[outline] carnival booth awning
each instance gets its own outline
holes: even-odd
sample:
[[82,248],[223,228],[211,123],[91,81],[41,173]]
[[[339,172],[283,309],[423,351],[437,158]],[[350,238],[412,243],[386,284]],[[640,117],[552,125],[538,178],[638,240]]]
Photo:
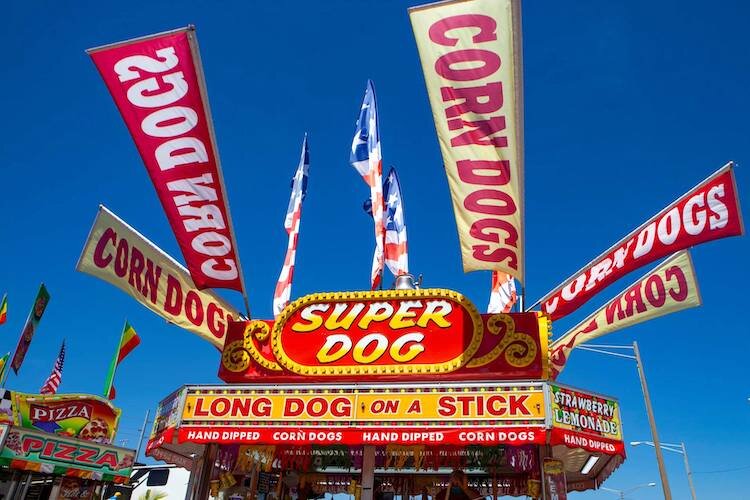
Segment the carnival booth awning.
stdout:
[[269,465],[276,460],[289,465],[309,467],[315,465],[315,456],[339,456],[349,469],[357,469],[357,456],[365,445],[377,445],[383,458],[381,468],[437,471],[449,467],[477,467],[510,473],[517,472],[508,460],[511,455],[527,453],[539,462],[538,446],[551,445],[552,456],[563,462],[570,489],[594,489],[624,460],[618,403],[613,399],[545,382],[520,382],[514,383],[478,383],[335,385],[275,386],[263,385],[221,386],[186,386],[175,392],[160,405],[147,451],[152,457],[192,469],[192,456],[202,456],[204,445],[216,443],[229,447],[241,445],[245,453],[271,454],[263,461]]
[[112,445],[121,412],[107,400],[93,395],[75,394],[46,395],[26,394],[2,389],[0,412],[0,432],[1,436],[0,465],[11,469],[34,472],[51,476],[63,476],[107,482],[121,483],[128,482],[134,461],[134,451]]

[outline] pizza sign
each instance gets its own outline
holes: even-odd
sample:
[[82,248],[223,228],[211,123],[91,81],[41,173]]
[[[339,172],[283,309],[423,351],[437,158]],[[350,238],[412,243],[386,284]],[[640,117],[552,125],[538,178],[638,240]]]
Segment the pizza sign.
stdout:
[[33,421],[40,422],[55,422],[66,419],[79,417],[90,421],[93,411],[92,405],[76,401],[76,402],[46,405],[30,404],[30,416]]
[[49,473],[80,477],[91,477],[91,472],[101,474],[101,479],[107,481],[122,482],[128,480],[134,461],[134,451],[112,446],[87,442],[62,436],[57,436],[34,430],[19,428],[14,428],[9,434],[3,447],[0,451],[0,464],[6,465],[13,462],[15,468],[27,470],[40,470],[40,464],[47,467]]
[[15,425],[26,428],[34,429],[53,434],[106,444],[111,443],[114,438],[119,420],[120,410],[114,407],[108,400],[90,395],[81,395],[73,394],[49,396],[14,393],[16,410],[14,415]]

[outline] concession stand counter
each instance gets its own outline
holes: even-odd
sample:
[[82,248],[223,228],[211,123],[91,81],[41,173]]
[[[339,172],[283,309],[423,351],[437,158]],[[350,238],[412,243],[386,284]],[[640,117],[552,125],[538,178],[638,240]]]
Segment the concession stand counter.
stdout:
[[275,321],[248,321],[231,323],[218,374],[228,385],[190,385],[177,390],[160,403],[146,453],[151,457],[192,470],[190,498],[314,498],[323,493],[348,493],[364,500],[400,495],[431,495],[442,489],[452,468],[467,470],[470,486],[487,496],[529,496],[535,498],[563,498],[567,491],[595,489],[625,460],[618,403],[615,399],[549,382],[549,321],[541,313],[480,314],[470,301],[455,291],[438,289],[310,294],[290,304]]

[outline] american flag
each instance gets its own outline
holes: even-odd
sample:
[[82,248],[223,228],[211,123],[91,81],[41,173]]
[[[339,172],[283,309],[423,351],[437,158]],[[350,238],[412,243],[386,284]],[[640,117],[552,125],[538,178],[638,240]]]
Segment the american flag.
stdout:
[[40,394],[52,395],[56,394],[57,391],[61,382],[65,353],[65,344],[63,340],[60,351],[52,371],[50,375],[44,383],[40,390]]
[[383,246],[385,229],[383,218],[382,161],[381,149],[379,135],[375,92],[373,82],[368,80],[367,86],[359,117],[356,124],[357,128],[353,139],[350,158],[350,162],[370,187],[370,194],[374,224],[376,245],[372,263],[371,278],[371,289],[376,289],[380,285],[384,264],[384,253]]
[[487,312],[492,314],[497,313],[509,313],[517,300],[517,295],[515,281],[511,275],[502,272],[492,271],[492,288]]
[[309,152],[306,134],[302,148],[301,158],[292,182],[290,199],[284,225],[288,235],[288,245],[284,263],[275,290],[273,302],[273,308],[274,316],[278,316],[290,300],[300,222],[302,202],[306,195],[308,179],[309,161]]
[[399,181],[395,168],[391,167],[384,183],[383,190],[385,198],[385,263],[394,276],[408,274],[408,252],[406,228],[403,205]]

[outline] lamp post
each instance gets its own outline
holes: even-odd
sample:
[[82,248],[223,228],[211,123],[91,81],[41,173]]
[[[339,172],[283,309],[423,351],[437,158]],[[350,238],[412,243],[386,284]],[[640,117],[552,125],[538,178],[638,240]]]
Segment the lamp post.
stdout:
[[[637,367],[643,394],[653,441],[659,470],[661,483],[665,500],[672,500],[672,497],[660,444],[654,415],[642,362],[637,342],[633,342],[632,346],[612,345],[588,345],[575,346],[579,349],[623,358],[635,360]],[[613,352],[606,349],[617,349],[632,350],[633,355],[625,354],[618,352]]]
[[605,491],[613,493],[618,494],[620,499],[622,500],[626,498],[625,495],[639,489],[648,487],[652,487],[656,486],[656,482],[647,483],[635,486],[626,490],[621,490],[604,487],[600,487],[599,489]]
[[[692,478],[692,472],[690,467],[685,445],[683,441],[678,444],[666,443],[661,443],[661,448],[664,450],[669,451],[683,455],[684,463],[688,479],[692,499],[697,500],[697,498]],[[642,444],[655,447],[655,443],[648,441],[633,441],[629,443],[634,447]]]

